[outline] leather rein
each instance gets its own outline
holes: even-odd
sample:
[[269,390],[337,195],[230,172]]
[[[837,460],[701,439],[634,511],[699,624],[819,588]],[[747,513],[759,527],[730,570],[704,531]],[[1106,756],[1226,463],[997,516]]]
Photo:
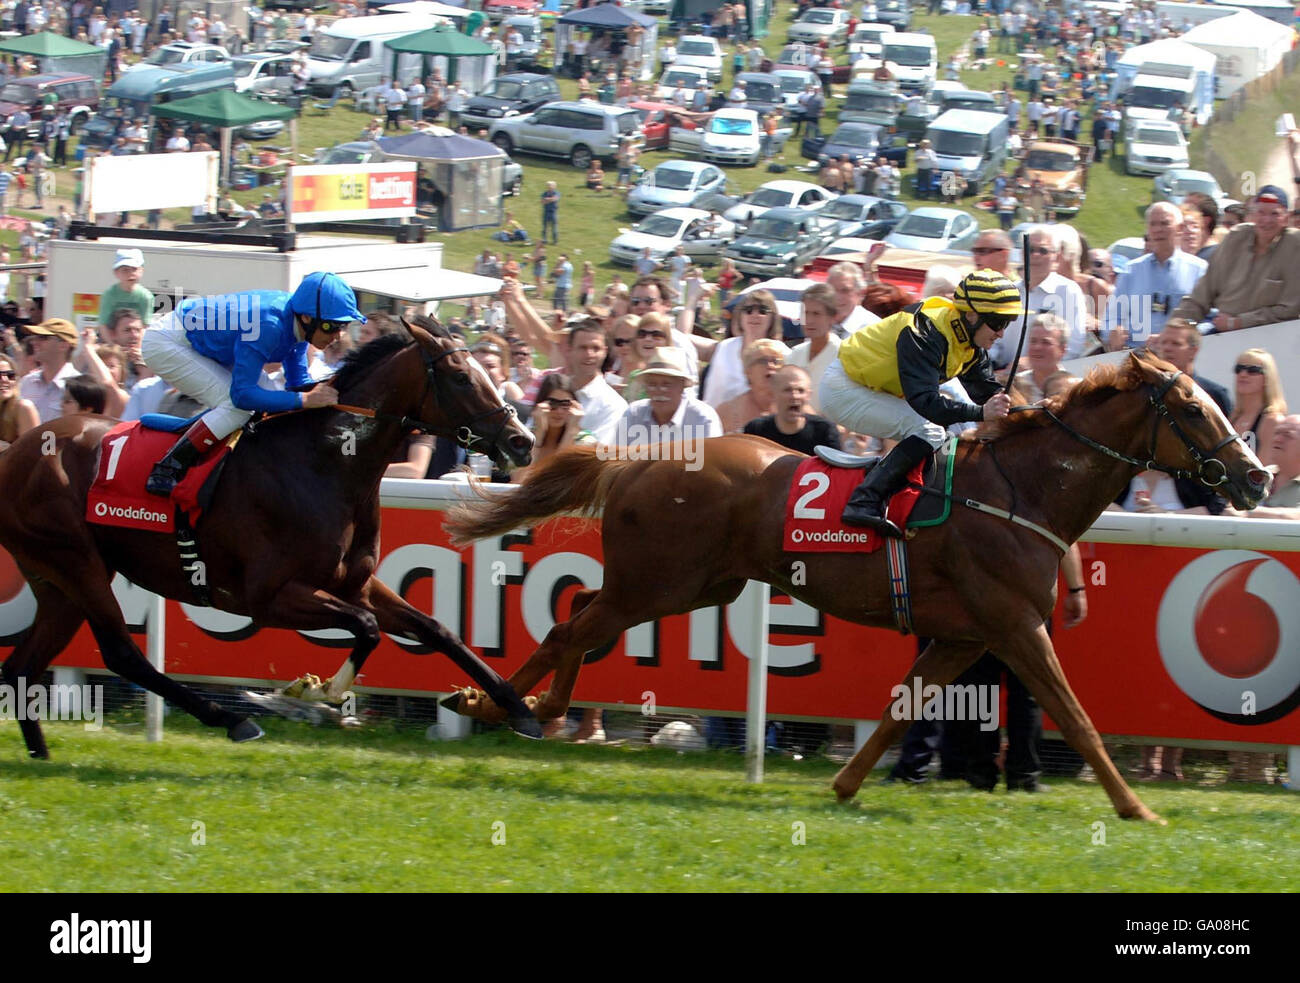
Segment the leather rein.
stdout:
[[[471,417],[465,424],[454,428],[440,427],[410,416],[400,416],[382,412],[371,407],[336,404],[326,408],[377,421],[395,423],[404,431],[416,431],[452,439],[469,451],[478,443],[493,447],[511,419],[517,415],[513,406],[504,402],[500,405]],[[419,350],[425,365],[425,386],[420,403],[432,393],[436,405],[438,398],[438,379],[437,364],[444,358],[457,353],[470,354],[466,347],[451,348],[434,355],[419,345]],[[501,422],[488,440],[473,433],[470,425],[503,413]],[[268,414],[257,421],[257,425],[275,417],[301,412],[301,408],[285,413]],[[256,426],[250,423],[249,430]]]

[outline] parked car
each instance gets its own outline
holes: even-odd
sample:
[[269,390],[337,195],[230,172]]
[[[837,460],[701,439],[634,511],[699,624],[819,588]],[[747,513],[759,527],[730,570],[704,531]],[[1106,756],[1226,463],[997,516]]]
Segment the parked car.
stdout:
[[1158,175],[1172,169],[1188,169],[1189,161],[1186,141],[1178,123],[1170,121],[1144,120],[1137,124],[1125,143],[1125,170],[1129,175],[1142,174]]
[[805,137],[801,145],[801,153],[806,159],[824,161],[847,156],[851,161],[872,160],[882,155],[901,168],[907,165],[908,146],[905,138],[888,132],[878,125],[867,123],[841,123],[830,137],[815,136]]
[[727,219],[740,224],[748,223],[772,208],[794,208],[813,210],[820,208],[836,196],[833,192],[807,182],[791,180],[776,180],[764,184],[724,213]]
[[834,221],[822,218],[818,212],[797,208],[773,208],[754,219],[742,235],[727,246],[722,254],[732,260],[738,270],[746,274],[765,276],[794,276],[836,238]]
[[942,110],[961,109],[1005,115],[1005,109],[998,105],[992,93],[974,90],[960,90],[942,93],[941,100]]
[[74,129],[82,127],[98,110],[100,103],[100,86],[96,80],[87,75],[70,72],[54,73],[16,78],[6,82],[0,90],[0,119],[7,123],[8,118],[21,108],[26,109],[32,117],[31,134],[38,133],[43,108],[49,96],[53,95],[55,108],[69,112]]
[[857,194],[844,194],[827,203],[818,213],[824,217],[838,222],[835,231],[836,237],[852,237],[860,239],[882,240],[908,213],[908,207],[901,201]]
[[547,104],[533,114],[506,118],[496,121],[489,130],[489,139],[508,154],[520,151],[541,155],[567,158],[573,166],[586,170],[595,156],[612,162],[622,138],[629,137],[639,142],[640,134],[639,115],[630,108],[584,101],[563,101]]
[[511,16],[522,15],[530,15],[541,9],[541,0],[483,0],[482,7],[483,12],[489,20],[496,22]]
[[757,165],[760,153],[761,130],[757,113],[749,108],[725,107],[716,111],[701,127],[694,129],[673,129],[670,134],[670,147],[680,153],[698,153],[703,160],[723,164]]
[[330,148],[317,148],[314,163],[325,165],[348,164],[361,164],[370,163],[380,152],[376,144],[368,141],[351,141],[342,143]]
[[[779,54],[774,65],[774,69],[791,69],[807,71],[815,71],[820,59],[820,51],[816,46],[801,42],[795,42],[783,48]],[[845,84],[851,79],[853,69],[850,63],[834,63],[831,79],[832,83]]]
[[868,57],[879,58],[883,49],[883,43],[887,35],[894,33],[896,29],[891,24],[875,23],[858,24],[849,40],[848,47],[850,62],[855,61],[864,56]]
[[762,116],[775,109],[784,109],[785,102],[779,79],[773,73],[743,72],[737,75],[732,82],[745,82],[746,103],[745,108],[754,110]]
[[887,129],[899,127],[899,119],[906,102],[898,89],[896,83],[860,78],[852,81],[838,114],[838,122],[872,123]]
[[1217,202],[1221,208],[1227,203],[1233,201],[1222,189],[1213,175],[1204,171],[1177,168],[1166,171],[1153,180],[1152,202],[1166,201],[1179,205],[1189,194],[1196,193],[1204,194]]
[[780,85],[787,115],[798,109],[798,97],[804,92],[809,84],[814,85],[821,92],[822,84],[818,76],[805,69],[776,69],[771,74],[776,77]]
[[819,255],[825,257],[840,255],[865,253],[880,245],[880,240],[857,237],[846,237],[837,239],[824,249]]
[[670,139],[670,131],[673,127],[690,129],[696,126],[695,115],[672,103],[634,101],[628,103],[628,107],[637,112],[643,135],[643,149],[648,150],[668,150]]
[[676,46],[677,55],[673,67],[694,67],[704,69],[710,82],[715,83],[721,80],[723,71],[723,54],[718,41],[714,38],[702,35],[688,35],[680,39]]
[[237,56],[230,61],[234,70],[236,91],[279,99],[287,97],[292,93],[295,58],[288,54],[263,52]]
[[184,41],[175,41],[155,48],[145,59],[123,69],[124,73],[142,70],[148,67],[164,67],[196,61],[205,62],[227,62],[231,60],[229,52],[223,47],[217,45]]
[[910,212],[886,237],[884,241],[891,246],[922,251],[969,250],[978,236],[980,229],[974,218],[966,212],[951,208],[923,207]]
[[1051,208],[1058,216],[1077,213],[1086,197],[1088,167],[1091,160],[1091,148],[1068,140],[1051,138],[1042,140],[1030,140],[1026,146],[1023,159],[1025,191],[1037,180],[1042,182]]
[[536,66],[541,51],[544,34],[543,22],[539,17],[530,15],[514,15],[505,18],[502,29],[503,36],[513,30],[517,31],[522,39],[522,48],[509,67],[513,69]]
[[896,31],[904,32],[909,30],[912,17],[909,0],[876,0],[876,22],[892,25]]
[[263,120],[254,122],[238,128],[237,133],[247,139],[258,140],[271,139],[284,131],[285,123],[281,120]]
[[511,73],[496,77],[484,91],[470,98],[459,114],[461,122],[470,127],[490,127],[495,121],[506,117],[531,113],[547,104],[560,101],[561,94],[555,79],[548,75],[529,73]]
[[705,265],[718,263],[723,249],[734,237],[736,230],[734,224],[722,218],[714,219],[707,210],[685,207],[674,207],[655,212],[629,230],[621,230],[610,246],[609,254],[612,262],[631,266],[647,247],[656,260],[663,261],[680,244],[694,263]]
[[1110,244],[1108,251],[1111,255],[1113,269],[1118,273],[1122,272],[1130,262],[1142,256],[1147,250],[1145,239],[1141,237],[1124,237]]
[[824,40],[833,45],[844,43],[847,39],[849,12],[844,9],[823,7],[806,9],[789,28],[787,33],[789,40],[815,44]]
[[669,101],[678,88],[682,87],[688,92],[708,87],[710,81],[708,75],[707,69],[697,66],[680,66],[675,64],[663,73],[656,87],[655,94],[660,100]]
[[725,191],[727,181],[726,174],[714,165],[700,161],[669,160],[646,172],[628,194],[627,201],[628,212],[637,215],[644,215],[666,208],[694,206],[702,197]]

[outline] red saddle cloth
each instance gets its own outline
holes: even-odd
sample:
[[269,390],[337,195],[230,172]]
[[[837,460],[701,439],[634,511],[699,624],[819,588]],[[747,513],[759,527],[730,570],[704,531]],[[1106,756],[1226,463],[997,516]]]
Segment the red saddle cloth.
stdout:
[[[874,552],[884,544],[884,538],[873,529],[846,526],[839,519],[853,491],[863,479],[866,469],[833,467],[814,456],[800,464],[793,478],[787,503],[783,548],[788,552]],[[904,528],[921,492],[910,485],[890,498],[886,514],[900,529]],[[909,476],[909,482],[919,486],[923,480],[924,466],[922,462]]]
[[162,532],[175,531],[175,513],[172,502],[184,510],[191,525],[196,524],[201,514],[199,494],[205,482],[229,450],[230,444],[224,444],[191,468],[173,491],[170,501],[146,492],[145,483],[153,467],[179,439],[180,434],[144,428],[138,421],[128,421],[115,426],[103,439],[98,469],[87,498],[86,519],[91,523]]

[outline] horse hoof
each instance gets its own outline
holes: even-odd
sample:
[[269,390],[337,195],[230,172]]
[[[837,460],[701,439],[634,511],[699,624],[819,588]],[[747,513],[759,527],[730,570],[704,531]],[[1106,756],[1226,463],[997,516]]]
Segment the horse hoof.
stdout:
[[227,729],[228,736],[231,741],[241,743],[258,739],[264,736],[263,730],[252,719],[244,718]]
[[50,756],[47,749],[37,749],[28,751],[29,758],[36,760],[49,760]]
[[541,725],[532,715],[511,717],[508,724],[516,734],[531,740],[543,740],[543,733]]
[[1136,807],[1124,812],[1120,813],[1121,818],[1128,820],[1137,820],[1147,822],[1153,822],[1163,826],[1167,825],[1167,821],[1141,803],[1137,803]]

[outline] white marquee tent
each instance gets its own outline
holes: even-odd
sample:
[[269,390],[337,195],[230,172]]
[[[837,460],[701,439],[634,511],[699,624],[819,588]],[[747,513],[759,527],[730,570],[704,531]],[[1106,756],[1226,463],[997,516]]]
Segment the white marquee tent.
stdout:
[[1216,56],[1216,97],[1228,98],[1246,84],[1273,69],[1292,46],[1296,32],[1253,12],[1243,10],[1230,16],[1213,20],[1193,28],[1182,35],[1181,40]]

